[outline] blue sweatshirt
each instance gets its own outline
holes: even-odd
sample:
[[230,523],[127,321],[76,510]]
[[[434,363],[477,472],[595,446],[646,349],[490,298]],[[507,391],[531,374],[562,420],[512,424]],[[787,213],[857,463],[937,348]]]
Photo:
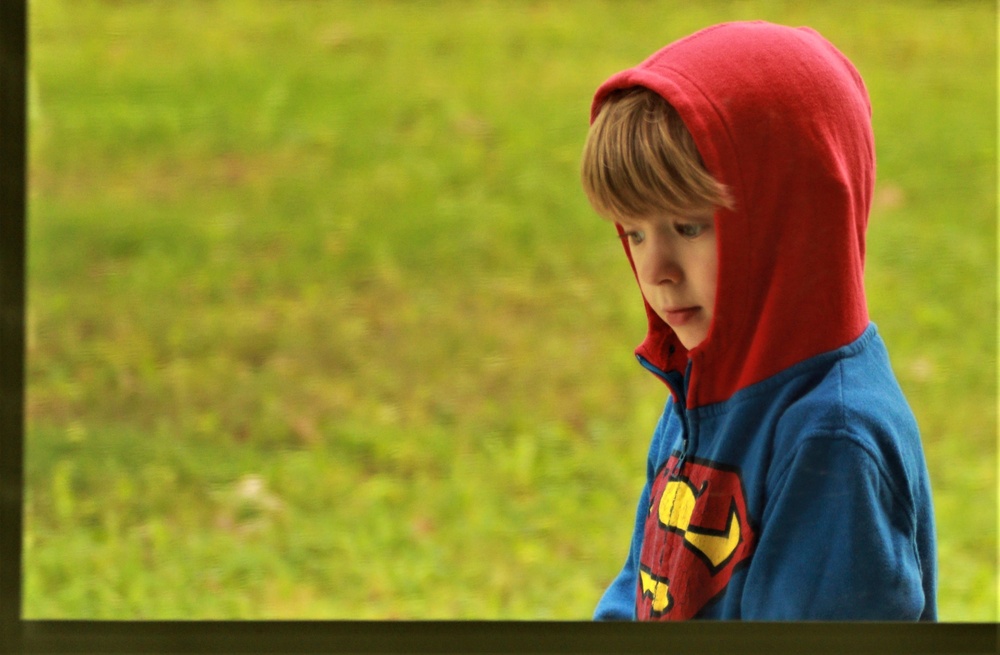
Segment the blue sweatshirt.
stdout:
[[690,131],[708,171],[732,192],[735,207],[715,212],[719,269],[713,321],[707,338],[689,352],[646,302],[649,332],[635,352],[641,364],[667,384],[670,395],[648,452],[647,474],[624,567],[605,592],[595,611],[596,619],[936,620],[936,552],[931,490],[917,425],[892,371],[884,343],[868,316],[863,283],[865,235],[874,181],[874,149],[868,95],[851,62],[813,30],[753,22],[713,26],[664,48],[636,67],[614,75],[598,89],[592,108],[592,120],[611,91],[636,86],[651,88],[673,105]]
[[[597,606],[595,619],[707,618],[781,620],[804,619],[904,620],[936,618],[936,569],[934,527],[929,484],[914,419],[893,376],[883,343],[873,324],[853,343],[810,359],[740,391],[726,402],[687,410],[671,397],[654,435],[647,460],[647,483],[640,498],[628,560]],[[683,379],[674,374],[672,383],[683,389]]]

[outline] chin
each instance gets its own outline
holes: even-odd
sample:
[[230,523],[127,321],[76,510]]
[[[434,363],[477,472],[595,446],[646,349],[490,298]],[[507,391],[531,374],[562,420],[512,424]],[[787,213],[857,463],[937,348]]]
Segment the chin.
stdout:
[[678,335],[679,340],[686,350],[690,351],[693,350],[702,344],[705,340],[706,336],[692,336],[685,338]]

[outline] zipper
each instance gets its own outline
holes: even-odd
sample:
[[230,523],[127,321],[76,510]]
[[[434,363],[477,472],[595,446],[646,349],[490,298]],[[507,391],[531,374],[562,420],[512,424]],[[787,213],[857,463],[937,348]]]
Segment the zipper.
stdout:
[[688,386],[692,365],[690,359],[686,365],[681,387],[684,392],[684,401],[680,408],[682,427],[682,438],[681,451],[678,457],[675,474],[679,475],[688,456],[688,451],[690,442],[689,438],[692,433],[686,405],[686,393]]
[[674,477],[679,477],[679,475],[682,470],[688,454],[690,427],[687,419],[686,410],[682,414],[682,428],[683,432],[680,453],[678,456],[673,473]]
[[640,355],[636,355],[637,359],[641,365],[665,382],[670,389],[674,398],[674,405],[681,423],[682,433],[680,452],[671,473],[671,477],[678,477],[688,456],[689,442],[689,437],[691,430],[686,408],[686,391],[691,369],[691,362],[689,361],[683,377],[675,371],[668,373],[661,370]]

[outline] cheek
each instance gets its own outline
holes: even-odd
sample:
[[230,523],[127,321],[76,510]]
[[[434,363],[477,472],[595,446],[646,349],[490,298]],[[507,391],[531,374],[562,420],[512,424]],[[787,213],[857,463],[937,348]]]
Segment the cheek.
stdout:
[[710,293],[714,296],[717,287],[718,275],[717,264],[713,261],[705,267],[705,274],[704,276],[706,288],[706,292]]
[[632,258],[635,269],[636,277],[644,295],[646,295],[649,278],[649,272],[648,268],[649,263],[642,254],[636,254],[633,249]]
[[[650,294],[646,284],[645,284],[640,277],[639,281],[639,285],[641,293],[644,299],[648,300],[650,298]],[[651,305],[652,307],[652,302]]]
[[702,270],[703,288],[703,292],[713,303],[716,296],[718,280],[718,271],[717,258],[714,249],[706,256],[703,262]]

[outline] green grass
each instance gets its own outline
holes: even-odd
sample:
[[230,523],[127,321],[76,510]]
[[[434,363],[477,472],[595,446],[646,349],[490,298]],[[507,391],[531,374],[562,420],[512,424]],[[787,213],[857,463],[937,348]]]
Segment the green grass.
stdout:
[[923,432],[935,492],[940,550],[940,616],[947,621],[997,621],[996,224],[996,11],[990,2],[807,3],[777,2],[308,2],[71,2],[31,2],[31,122],[24,614],[26,618],[586,618],[624,558],[649,437],[665,397],[662,385],[636,366],[630,351],[646,329],[638,292],[612,231],[590,211],[577,183],[577,169],[591,93],[602,80],[673,39],[720,20],[758,18],[817,27],[855,61],[872,92],[879,161],[878,193],[869,231],[869,303]]

